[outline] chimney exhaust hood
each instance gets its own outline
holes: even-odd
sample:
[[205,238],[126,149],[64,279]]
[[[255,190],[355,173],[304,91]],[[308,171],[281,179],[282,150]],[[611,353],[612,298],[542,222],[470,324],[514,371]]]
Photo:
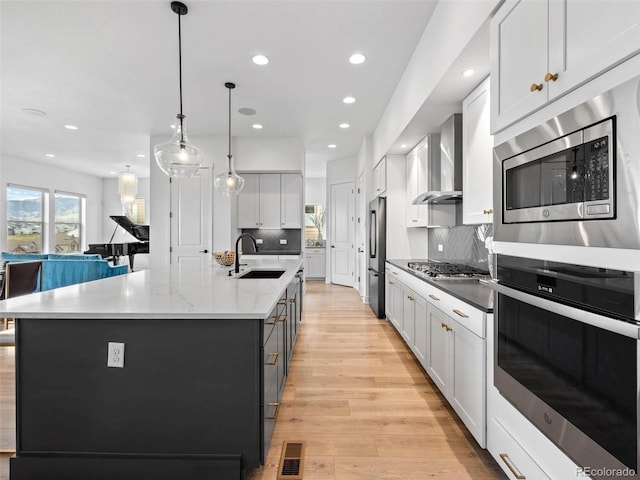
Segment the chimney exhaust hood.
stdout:
[[[440,163],[430,168],[429,190],[419,195],[413,200],[412,204],[429,204],[456,203],[462,201],[462,114],[454,114],[442,124],[440,136]],[[437,158],[434,158],[434,163],[438,163]]]

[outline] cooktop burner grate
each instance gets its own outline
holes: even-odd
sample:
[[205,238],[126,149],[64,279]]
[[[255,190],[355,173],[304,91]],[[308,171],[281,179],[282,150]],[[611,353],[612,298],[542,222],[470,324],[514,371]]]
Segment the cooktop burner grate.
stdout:
[[446,262],[428,261],[422,261],[418,262],[408,262],[408,268],[422,273],[427,276],[435,278],[470,278],[483,276],[487,273],[476,268],[461,264],[455,264]]

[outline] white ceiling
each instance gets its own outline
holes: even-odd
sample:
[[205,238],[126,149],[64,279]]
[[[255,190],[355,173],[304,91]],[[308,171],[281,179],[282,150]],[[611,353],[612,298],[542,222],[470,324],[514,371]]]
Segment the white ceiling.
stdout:
[[[433,0],[273,0],[189,1],[189,13],[182,18],[184,111],[190,135],[227,135],[228,92],[223,83],[231,81],[238,85],[232,94],[232,135],[237,136],[301,136],[311,165],[306,166],[308,176],[319,175],[325,161],[355,156],[365,135],[372,134],[437,2]],[[128,164],[143,177],[149,174],[149,135],[171,135],[170,125],[178,112],[178,70],[177,15],[170,10],[170,1],[0,1],[1,35],[0,77],[1,85],[1,154],[52,164],[108,178]],[[365,53],[368,61],[354,67],[346,61],[353,52]],[[254,65],[250,58],[258,52],[267,55],[271,61],[265,68]],[[243,116],[236,111],[243,106],[257,110],[256,116]],[[341,99],[350,94],[358,99],[353,105],[344,105]],[[46,112],[46,116],[36,116],[22,109],[36,109]],[[64,124],[78,125],[78,131],[65,130]],[[260,132],[250,127],[255,122],[265,125]],[[352,125],[344,131],[337,126],[344,121]]]

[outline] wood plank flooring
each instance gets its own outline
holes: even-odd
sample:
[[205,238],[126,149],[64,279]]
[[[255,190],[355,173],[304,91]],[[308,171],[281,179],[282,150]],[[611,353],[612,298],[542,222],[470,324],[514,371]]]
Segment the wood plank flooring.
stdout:
[[[385,321],[376,319],[368,306],[363,304],[354,289],[309,281],[304,299],[303,321],[266,464],[250,473],[250,480],[275,480],[283,441],[305,441],[307,445],[304,480],[418,480],[435,478],[465,480],[505,479],[503,473],[487,452],[479,447],[392,327]],[[14,347],[0,347],[0,449],[15,449],[15,426]],[[0,480],[9,479],[9,455],[0,453]]]
[[307,282],[302,325],[283,395],[282,403],[265,466],[252,472],[249,480],[275,480],[283,441],[306,441],[305,480],[417,480],[434,478],[451,479],[505,479],[503,473],[487,452],[480,448],[390,324],[375,317],[368,306],[363,304],[354,289],[330,285],[319,282]]

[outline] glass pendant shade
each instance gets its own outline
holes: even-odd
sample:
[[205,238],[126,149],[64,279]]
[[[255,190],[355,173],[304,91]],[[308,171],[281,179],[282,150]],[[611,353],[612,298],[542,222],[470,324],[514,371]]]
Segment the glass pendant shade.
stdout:
[[135,201],[138,190],[138,176],[134,173],[129,171],[129,166],[127,166],[127,170],[119,173],[119,191],[124,215],[129,216],[132,212],[133,205]]
[[166,175],[176,178],[183,178],[192,177],[198,170],[201,166],[203,158],[201,150],[189,142],[185,127],[185,120],[184,116],[178,115],[175,130],[173,136],[166,142],[154,146],[154,155],[158,166]]
[[227,170],[215,177],[214,182],[215,188],[221,191],[224,196],[229,196],[233,193],[237,196],[244,187],[244,179],[237,174],[233,166],[233,157],[231,153],[231,90],[235,88],[235,84],[231,82],[226,82],[224,86],[228,89],[229,95],[229,105],[228,116],[229,126],[228,133],[229,151],[227,157],[228,161]]
[[224,196],[229,196],[233,193],[237,195],[244,188],[244,178],[239,176],[234,170],[232,156],[228,154],[228,170],[215,177],[214,182],[215,188],[221,191]]

